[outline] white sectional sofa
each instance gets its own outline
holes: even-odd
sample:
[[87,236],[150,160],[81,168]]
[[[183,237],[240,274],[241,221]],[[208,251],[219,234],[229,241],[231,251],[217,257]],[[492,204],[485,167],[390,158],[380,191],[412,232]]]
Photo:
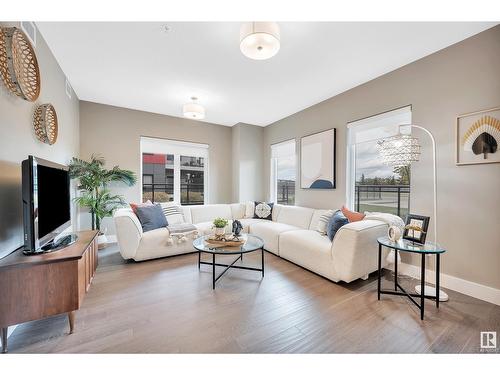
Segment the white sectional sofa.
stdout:
[[[375,220],[366,220],[350,223],[340,228],[332,242],[325,236],[316,231],[319,218],[327,210],[321,210],[295,206],[274,205],[272,220],[255,219],[251,217],[245,217],[246,203],[196,206],[182,206],[185,221],[196,226],[200,235],[211,233],[213,218],[220,217],[230,220],[238,219],[242,223],[244,232],[255,234],[263,239],[266,250],[329,279],[336,282],[341,281],[350,282],[359,278],[364,278],[377,269],[377,237],[384,235],[387,230],[387,223]],[[192,252],[194,251],[191,239],[184,242],[169,240],[170,236],[168,228],[164,228],[143,232],[140,222],[131,209],[118,209],[114,216],[120,253],[124,259],[132,259],[138,261]]]

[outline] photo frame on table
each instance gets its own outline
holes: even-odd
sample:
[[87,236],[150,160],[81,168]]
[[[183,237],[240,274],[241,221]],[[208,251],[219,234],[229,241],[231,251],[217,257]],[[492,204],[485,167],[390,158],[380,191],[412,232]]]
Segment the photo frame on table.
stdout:
[[456,120],[455,158],[457,166],[479,164],[500,163],[500,107],[459,115]]
[[336,128],[331,129],[308,135],[301,138],[300,147],[300,185],[302,189],[336,189]]
[[[409,240],[421,244],[425,244],[426,237],[429,225],[430,217],[426,216],[416,215],[412,214],[408,214],[406,218],[405,227],[403,235],[403,239]],[[417,231],[412,229],[405,228],[409,225],[414,226],[421,228],[421,231]]]

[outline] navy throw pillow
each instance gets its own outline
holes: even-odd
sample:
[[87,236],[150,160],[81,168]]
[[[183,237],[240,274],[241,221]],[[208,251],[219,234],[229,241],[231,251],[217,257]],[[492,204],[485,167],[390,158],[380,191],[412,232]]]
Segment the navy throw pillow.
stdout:
[[137,206],[136,214],[142,226],[144,232],[150,231],[159,228],[166,227],[168,224],[167,220],[161,206],[158,203],[153,205],[141,206]]
[[261,219],[272,220],[272,217],[273,203],[259,202],[256,201],[255,204],[254,218]]
[[331,242],[333,240],[336,233],[343,225],[348,224],[348,219],[342,214],[341,210],[337,210],[331,217],[327,225],[327,235]]

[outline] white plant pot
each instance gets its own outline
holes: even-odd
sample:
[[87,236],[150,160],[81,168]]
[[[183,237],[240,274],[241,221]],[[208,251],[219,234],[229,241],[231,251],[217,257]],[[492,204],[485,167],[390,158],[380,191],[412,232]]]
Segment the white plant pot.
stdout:
[[214,232],[215,235],[217,236],[221,236],[225,234],[225,227],[221,228],[219,228],[215,227]]

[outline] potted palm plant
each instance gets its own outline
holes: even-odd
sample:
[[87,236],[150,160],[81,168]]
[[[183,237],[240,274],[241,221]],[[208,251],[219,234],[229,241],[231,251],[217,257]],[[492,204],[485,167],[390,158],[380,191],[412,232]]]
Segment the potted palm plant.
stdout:
[[129,186],[135,185],[137,179],[135,173],[131,171],[120,169],[117,165],[109,170],[104,168],[105,160],[97,155],[92,155],[89,161],[84,160],[77,158],[73,158],[69,166],[69,174],[71,179],[78,179],[78,188],[80,195],[75,198],[75,202],[80,206],[88,209],[91,215],[92,225],[92,230],[99,229],[99,236],[98,238],[99,248],[105,247],[107,242],[105,234],[101,229],[102,219],[106,217],[111,216],[116,209],[126,204],[122,196],[118,195],[113,195],[108,188],[109,183],[124,183]]

